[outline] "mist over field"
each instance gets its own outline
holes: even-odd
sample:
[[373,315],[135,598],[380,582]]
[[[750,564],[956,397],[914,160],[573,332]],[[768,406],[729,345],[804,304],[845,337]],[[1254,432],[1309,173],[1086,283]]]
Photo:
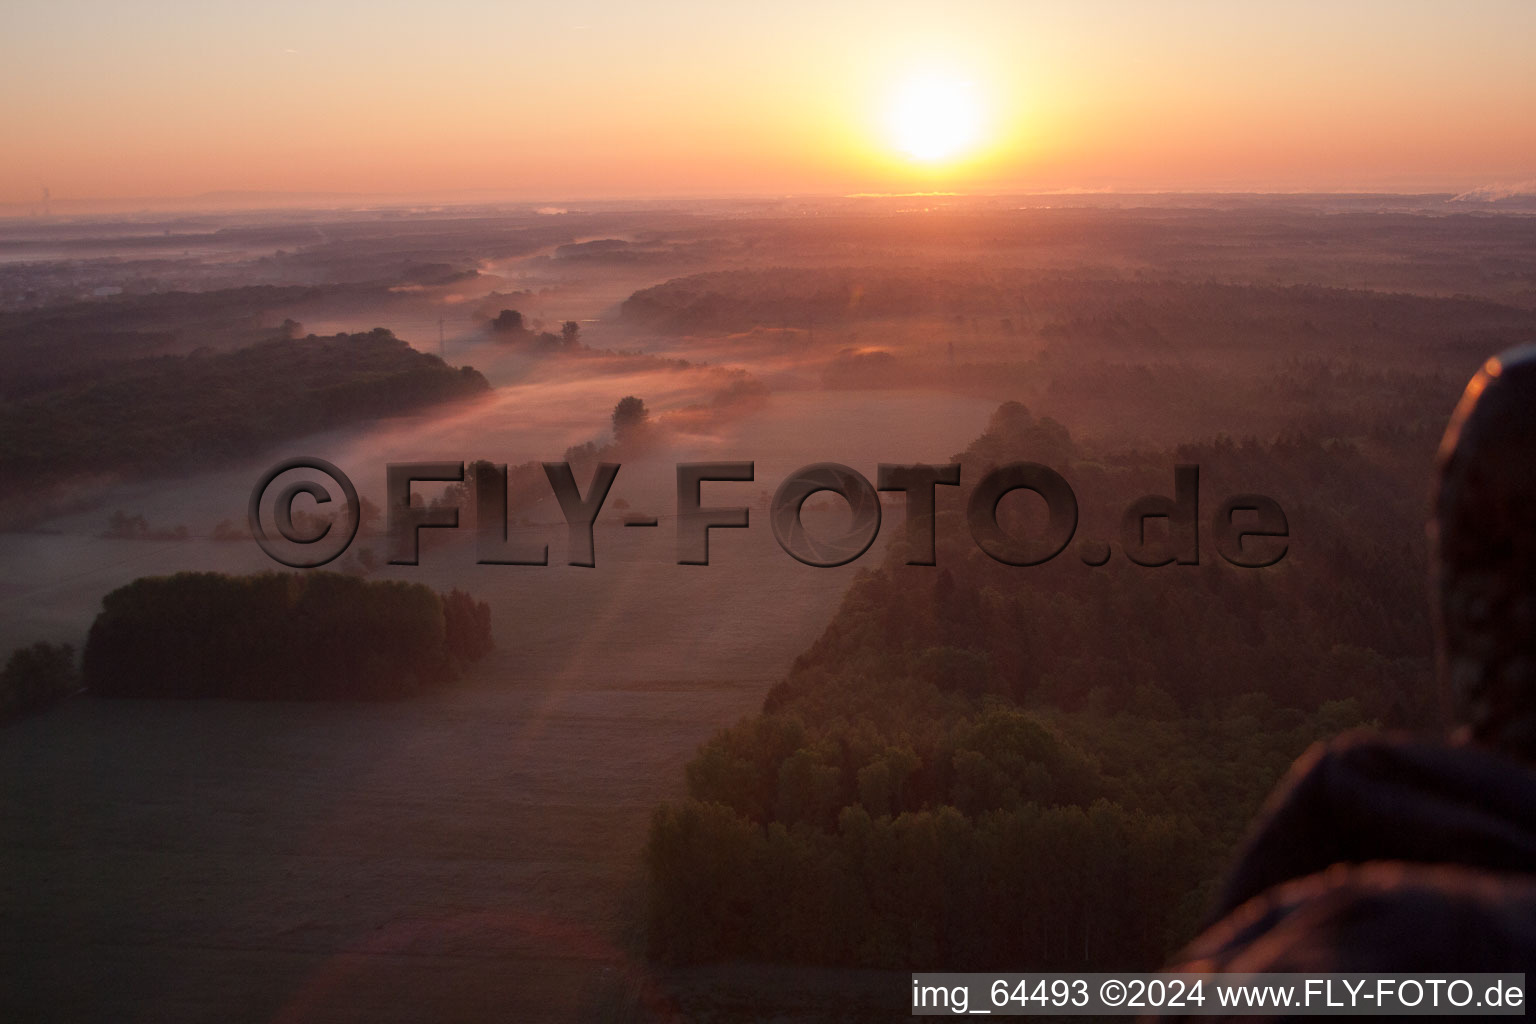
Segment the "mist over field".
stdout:
[[[7,220],[0,235],[0,653],[43,641],[86,649],[105,596],[145,576],[279,571],[248,534],[246,504],[264,469],[298,454],[332,461],[382,510],[386,463],[484,460],[513,467],[509,538],[549,546],[548,566],[476,564],[474,503],[441,483],[416,483],[420,503],[460,505],[459,530],[423,530],[419,565],[388,565],[382,524],[369,522],[331,570],[486,602],[494,650],[403,700],[256,700],[209,685],[198,701],[72,694],[41,712],[12,715],[0,734],[0,1017],[157,1020],[746,1019],[767,999],[785,1019],[884,1019],[908,969],[1154,968],[1191,935],[1216,873],[1267,789],[1308,742],[1348,726],[1437,728],[1423,530],[1434,448],[1465,381],[1492,352],[1536,339],[1536,220],[1519,198],[1442,195],[906,197],[217,212]],[[769,526],[770,495],[798,467],[837,461],[875,481],[879,464],[961,463],[962,487],[938,487],[937,566],[908,565],[904,502],[888,494],[876,543],[851,565],[816,569],[782,551]],[[963,936],[936,906],[891,895],[920,884],[982,914],[986,887],[924,861],[886,878],[871,848],[914,859],[927,830],[983,859],[1015,840],[1060,870],[1118,843],[1106,891],[1166,866],[1120,925],[1081,885],[1034,920],[996,923],[999,946]],[[1266,493],[1289,517],[1289,550],[1278,566],[1240,569],[1202,534],[1199,566],[1132,566],[1119,533],[1121,510],[1143,494],[1173,495],[1175,464],[1201,465],[1201,523],[1231,494]],[[1076,540],[1110,544],[1110,565],[1095,568],[1075,543],[1046,567],[1003,566],[977,550],[962,510],[986,470],[1018,459],[1044,463],[1069,479],[1081,505]],[[704,505],[751,508],[749,528],[711,530],[708,566],[678,565],[677,464],[753,461],[753,481],[705,483]],[[622,466],[594,527],[595,567],[568,565],[565,518],[537,463],[568,461],[583,494],[599,461]],[[841,500],[818,493],[804,515],[815,536],[847,527]],[[1003,503],[1002,522],[1028,533],[1044,521],[1021,494]],[[624,514],[657,516],[656,529],[624,527]]]
[[0,1023],[885,1022],[929,1009],[1050,1014],[1099,974],[1226,1007],[1220,973],[1503,972],[1480,1006],[1512,1008],[1536,961],[1536,94],[1531,0],[1251,4],[962,0],[879,4],[437,0],[421,3],[13,0],[0,34]]

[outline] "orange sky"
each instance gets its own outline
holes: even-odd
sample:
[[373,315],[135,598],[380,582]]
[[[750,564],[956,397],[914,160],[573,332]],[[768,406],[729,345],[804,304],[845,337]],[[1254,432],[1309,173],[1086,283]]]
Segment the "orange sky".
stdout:
[[[1061,2],[841,3],[520,2],[279,0],[221,8],[211,1],[9,0],[0,52],[4,94],[0,202],[34,202],[46,186],[56,199],[192,195],[215,190],[427,194],[479,189],[524,198],[910,190],[1200,189],[1451,190],[1536,180],[1536,4],[1526,0],[1438,3]],[[978,144],[961,158],[920,164],[899,151],[887,115],[904,82],[925,74],[965,84],[983,112]]]

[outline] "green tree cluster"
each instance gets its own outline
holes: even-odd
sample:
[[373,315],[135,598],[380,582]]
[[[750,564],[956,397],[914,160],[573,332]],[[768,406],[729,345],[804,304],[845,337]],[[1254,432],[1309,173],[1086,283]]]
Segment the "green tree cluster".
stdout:
[[[1216,877],[1269,788],[1310,742],[1365,723],[1413,727],[1433,721],[1435,700],[1421,547],[1401,541],[1423,514],[1406,459],[1366,458],[1354,444],[1296,433],[1267,442],[1220,439],[1166,451],[1086,453],[1061,425],[1008,402],[959,460],[965,485],[939,505],[937,567],[905,565],[906,543],[894,540],[880,569],[859,574],[825,631],[766,698],[762,712],[713,737],[687,767],[688,798],[657,810],[648,849],[651,942],[656,956],[684,962],[746,956],[821,964],[985,970],[1152,968],[1192,933]],[[1204,548],[1201,564],[1144,568],[1122,556],[1092,569],[1068,552],[1042,567],[1003,566],[977,549],[962,518],[970,485],[996,464],[1042,460],[1070,479],[1084,512],[1083,535],[1118,527],[1118,515],[1093,519],[1093,510],[1120,510],[1145,493],[1171,493],[1174,463],[1201,466],[1202,528],[1221,497],[1250,490],[1274,496],[1291,515],[1294,549],[1271,570],[1232,567]],[[1002,506],[1008,528],[1024,528],[1031,509]]]
[[151,357],[104,363],[88,378],[0,402],[0,498],[27,492],[39,484],[88,470],[143,474],[179,472],[255,454],[282,440],[488,392],[488,381],[471,367],[449,367],[438,356],[419,352],[383,328],[360,334],[273,340],[231,352]]

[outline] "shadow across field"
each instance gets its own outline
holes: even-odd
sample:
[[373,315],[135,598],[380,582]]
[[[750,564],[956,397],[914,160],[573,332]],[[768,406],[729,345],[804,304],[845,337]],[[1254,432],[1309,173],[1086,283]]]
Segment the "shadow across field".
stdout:
[[0,814],[6,834],[0,869],[1,1016],[11,1020],[579,1020],[629,1003],[648,987],[644,969],[630,958],[641,845],[653,806],[680,786],[677,767],[713,729],[756,705],[764,683],[499,684],[514,656],[505,652],[476,674],[477,682],[439,699],[367,705],[79,700],[8,729],[0,753]]

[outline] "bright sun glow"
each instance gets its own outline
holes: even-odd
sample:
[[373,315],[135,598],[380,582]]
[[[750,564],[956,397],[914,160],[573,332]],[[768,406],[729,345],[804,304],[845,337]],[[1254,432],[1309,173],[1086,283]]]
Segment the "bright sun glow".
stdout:
[[902,152],[919,161],[934,162],[958,156],[975,147],[981,139],[983,123],[982,107],[974,83],[947,76],[931,74],[907,79],[894,96],[888,112],[888,124],[895,144]]

